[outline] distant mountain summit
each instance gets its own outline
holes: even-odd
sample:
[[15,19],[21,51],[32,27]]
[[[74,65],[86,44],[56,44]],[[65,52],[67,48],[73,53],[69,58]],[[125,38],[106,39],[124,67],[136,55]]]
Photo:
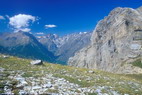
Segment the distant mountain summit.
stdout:
[[[142,67],[142,7],[138,8],[139,9],[126,8],[122,8],[118,7],[120,8],[115,8],[114,10],[110,12],[110,14],[98,23],[95,30],[94,31],[91,38],[91,42],[89,46],[82,49],[78,52],[75,55],[75,56],[69,59],[68,64],[72,66],[83,67],[90,68],[94,68],[103,70],[111,72],[124,73],[142,73],[142,69],[138,68],[141,67]],[[135,66],[139,66],[140,67],[135,67]]]
[[90,39],[92,32],[81,32],[79,33],[75,33],[63,36],[64,37],[61,37],[55,34],[51,34],[40,36],[36,36],[40,43],[42,43],[49,51],[53,52],[56,57],[57,55],[57,59],[56,59],[57,61],[62,63],[66,63],[71,56],[74,56],[75,52],[79,51],[81,49],[86,46],[90,44]]
[[33,35],[27,32],[24,32],[20,31],[18,32],[14,32],[16,33],[11,32],[3,33],[0,34],[0,53],[3,53],[17,56],[29,58],[41,59],[47,61],[52,62],[54,59],[54,55],[49,51],[40,43],[38,41]]
[[56,41],[59,37],[57,36],[59,35],[53,34],[48,34],[40,36],[35,36],[41,44],[45,46],[48,50],[54,53],[57,51],[58,47]]

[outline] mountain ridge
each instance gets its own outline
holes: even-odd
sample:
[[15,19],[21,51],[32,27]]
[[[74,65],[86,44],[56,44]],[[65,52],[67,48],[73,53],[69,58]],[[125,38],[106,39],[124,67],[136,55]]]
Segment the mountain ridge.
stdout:
[[21,31],[19,32],[14,33],[12,32],[4,33],[0,35],[0,52],[3,53],[17,56],[29,58],[33,58],[40,59],[51,62],[52,60],[53,62],[53,58],[51,58],[55,56],[45,48],[42,44],[38,42],[36,38],[31,34],[27,32],[23,32]]

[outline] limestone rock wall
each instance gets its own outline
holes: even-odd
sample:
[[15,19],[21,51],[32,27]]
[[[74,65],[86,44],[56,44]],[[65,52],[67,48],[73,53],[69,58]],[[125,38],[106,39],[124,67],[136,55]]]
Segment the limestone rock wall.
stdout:
[[[110,14],[98,23],[92,35],[91,39],[91,43],[88,47],[84,48],[75,54],[75,56],[70,58],[68,62],[69,65],[72,66],[83,67],[90,68],[94,68],[112,72],[116,72],[123,73],[123,71],[125,71],[122,65],[125,63],[128,63],[130,59],[133,61],[137,58],[141,57],[142,53],[142,9],[141,7],[137,9],[127,8],[120,8],[120,7],[111,11]],[[131,67],[134,69],[136,67],[131,66],[128,66],[128,69],[131,69]],[[141,70],[139,70],[137,71],[134,72],[141,72],[142,74]]]

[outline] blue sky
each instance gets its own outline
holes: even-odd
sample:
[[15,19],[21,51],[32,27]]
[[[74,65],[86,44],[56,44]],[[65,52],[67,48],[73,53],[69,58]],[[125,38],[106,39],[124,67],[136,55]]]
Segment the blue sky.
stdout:
[[[61,35],[63,35],[75,32],[81,32],[92,31],[95,27],[98,21],[104,18],[104,16],[107,16],[110,11],[116,7],[126,7],[137,8],[141,6],[142,4],[142,0],[0,0],[0,16],[2,16],[6,19],[0,19],[0,32],[11,31],[15,31],[11,29],[16,27],[9,24],[9,18],[19,14],[23,14],[30,15],[36,17],[36,21],[35,19],[34,23],[30,23],[27,27],[31,29],[31,32],[36,32],[55,33]],[[57,27],[49,28],[45,28],[45,25],[54,25]],[[38,17],[38,21],[37,19]]]

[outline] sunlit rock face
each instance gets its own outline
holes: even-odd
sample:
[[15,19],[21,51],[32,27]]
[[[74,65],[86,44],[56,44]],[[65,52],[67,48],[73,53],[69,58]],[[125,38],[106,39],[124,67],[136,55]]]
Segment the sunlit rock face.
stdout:
[[69,65],[73,66],[90,68],[94,68],[112,72],[125,73],[131,72],[132,73],[134,69],[134,72],[140,72],[141,74],[141,70],[135,69],[134,68],[136,67],[130,66],[125,66],[125,69],[123,65],[126,63],[132,62],[138,58],[141,58],[142,52],[142,7],[138,8],[139,9],[125,8],[121,8],[119,7],[110,12],[110,14],[98,23],[92,35],[91,39],[91,43],[88,47],[84,48],[75,54],[75,56],[70,58],[68,62]]

